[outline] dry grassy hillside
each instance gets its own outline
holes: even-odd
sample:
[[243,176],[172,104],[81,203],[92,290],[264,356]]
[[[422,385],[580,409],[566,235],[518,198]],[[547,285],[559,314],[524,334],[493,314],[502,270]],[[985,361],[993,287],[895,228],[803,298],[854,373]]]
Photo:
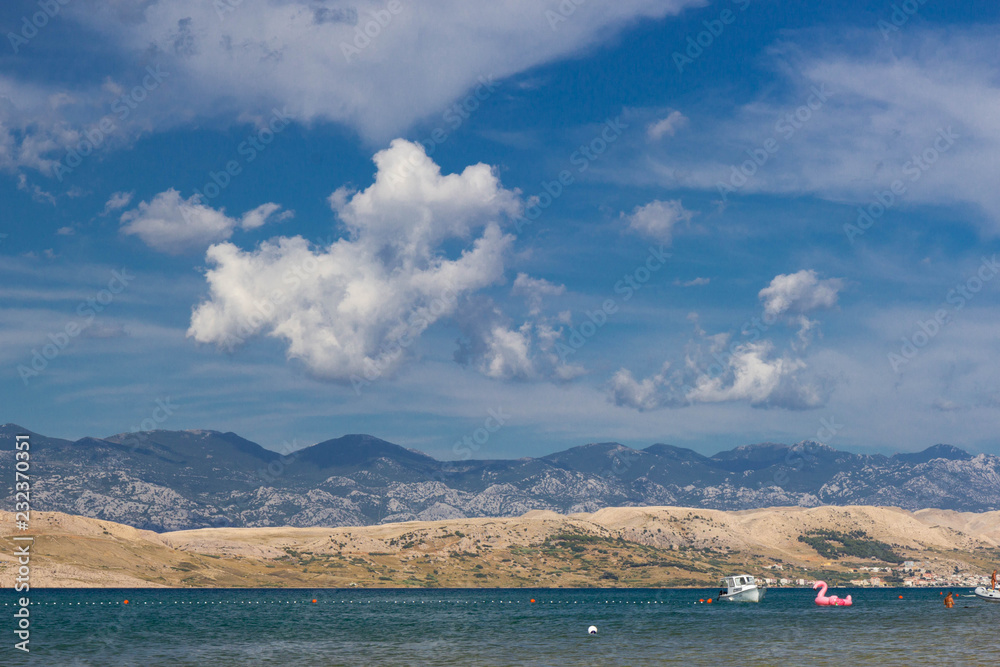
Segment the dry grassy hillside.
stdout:
[[[669,507],[607,508],[591,514],[562,515],[538,510],[517,518],[483,518],[336,528],[250,528],[206,529],[158,534],[104,521],[55,513],[34,513],[30,533],[36,536],[32,554],[32,585],[37,587],[184,586],[322,587],[365,586],[660,586],[715,585],[723,574],[742,571],[760,574],[764,565],[784,564],[783,576],[847,581],[851,567],[874,564],[866,549],[884,549],[874,553],[927,562],[936,570],[951,571],[956,567],[978,574],[992,569],[1000,558],[1000,512],[975,514],[926,509],[913,513],[896,508],[860,507],[772,508],[735,512]],[[12,587],[14,576],[12,514],[0,512],[0,586]],[[824,541],[852,553],[822,553],[798,538],[803,535]],[[853,534],[852,546],[839,542]]]

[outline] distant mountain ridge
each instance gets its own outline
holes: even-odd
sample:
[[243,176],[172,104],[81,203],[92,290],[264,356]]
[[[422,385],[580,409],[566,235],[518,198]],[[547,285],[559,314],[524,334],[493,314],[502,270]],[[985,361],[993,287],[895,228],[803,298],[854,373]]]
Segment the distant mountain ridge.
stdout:
[[[613,442],[587,444],[533,459],[442,461],[367,434],[346,435],[282,455],[234,434],[207,430],[173,431],[163,430],[70,441],[32,433],[33,508],[93,517],[158,531],[220,526],[337,526],[484,516],[517,516],[536,508],[566,513],[595,511],[608,506],[670,505],[735,510],[773,506],[890,505],[910,510],[934,508],[981,512],[1000,509],[1000,457],[985,454],[973,455],[953,446],[938,444],[919,452],[889,456],[845,453],[809,440],[792,446],[775,443],[744,445],[708,457],[685,448],[660,443],[638,450]],[[13,480],[15,434],[31,432],[15,424],[0,425],[0,473]],[[0,508],[12,509],[10,495]]]

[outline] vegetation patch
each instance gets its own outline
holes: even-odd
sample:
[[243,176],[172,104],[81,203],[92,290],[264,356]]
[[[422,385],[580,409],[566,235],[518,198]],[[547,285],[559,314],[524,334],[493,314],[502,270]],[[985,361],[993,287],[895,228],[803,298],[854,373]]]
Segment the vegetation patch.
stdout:
[[871,558],[884,562],[897,563],[901,562],[905,559],[895,552],[890,545],[873,539],[863,531],[857,530],[846,533],[830,530],[814,530],[798,537],[798,541],[808,544],[820,555],[825,558],[835,559],[844,557]]

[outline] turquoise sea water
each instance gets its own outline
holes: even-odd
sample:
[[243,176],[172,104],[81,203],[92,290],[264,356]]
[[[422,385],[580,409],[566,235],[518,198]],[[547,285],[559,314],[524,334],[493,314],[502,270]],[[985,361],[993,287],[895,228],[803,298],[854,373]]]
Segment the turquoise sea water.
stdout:
[[[32,591],[30,655],[14,650],[13,596],[8,590],[0,598],[1,665],[298,665],[699,665],[722,664],[765,665],[992,665],[1000,647],[1000,606],[961,596],[954,609],[945,610],[938,589],[834,589],[830,594],[855,596],[852,608],[819,608],[810,589],[771,589],[761,604],[697,604],[718,590],[665,589],[309,590],[175,590],[153,589],[105,590],[48,590]],[[596,637],[586,634],[590,624],[599,627]]]

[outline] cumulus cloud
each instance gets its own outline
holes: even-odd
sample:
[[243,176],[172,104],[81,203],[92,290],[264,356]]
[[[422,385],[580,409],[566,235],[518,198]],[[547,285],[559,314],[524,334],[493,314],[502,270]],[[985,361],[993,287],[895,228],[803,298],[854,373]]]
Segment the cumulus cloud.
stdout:
[[746,343],[738,346],[728,359],[724,373],[718,376],[703,374],[696,378],[694,387],[688,392],[687,397],[691,402],[714,403],[732,401],[745,401],[755,407],[781,407],[791,409],[805,409],[819,407],[825,403],[829,393],[824,383],[811,383],[803,380],[799,373],[807,366],[803,360],[787,356],[773,357],[773,345],[768,341]]
[[773,278],[769,286],[761,290],[758,295],[764,306],[765,315],[776,317],[786,314],[803,315],[816,309],[833,307],[837,301],[839,292],[843,286],[842,280],[835,278],[820,280],[815,270],[802,270],[793,274],[781,274]]
[[805,377],[807,366],[805,360],[788,355],[775,355],[773,342],[765,340],[725,346],[726,337],[714,340],[711,358],[703,356],[701,350],[688,354],[683,367],[671,371],[671,364],[665,364],[661,371],[638,381],[629,370],[622,368],[612,378],[608,394],[615,404],[643,411],[661,408],[706,403],[743,402],[757,408],[812,409],[826,404],[831,391],[830,383],[823,379]]
[[274,217],[284,219],[290,212],[277,216],[273,215],[282,207],[269,202],[247,212],[239,219],[227,216],[223,209],[215,209],[201,203],[200,195],[193,195],[185,200],[176,189],[169,189],[158,194],[149,202],[142,201],[137,208],[123,213],[120,219],[122,233],[137,236],[149,247],[165,253],[176,254],[203,250],[211,244],[230,238],[237,227],[244,229],[255,229]]
[[611,379],[608,389],[609,398],[616,404],[642,410],[706,403],[743,402],[758,408],[810,409],[825,405],[834,389],[830,379],[810,372],[808,364],[802,356],[809,342],[809,334],[819,325],[804,314],[819,308],[829,308],[836,304],[841,283],[839,279],[819,280],[815,271],[804,270],[794,274],[778,275],[758,294],[765,311],[765,322],[779,321],[798,326],[799,345],[793,341],[788,352],[778,353],[772,340],[760,339],[761,330],[741,331],[748,339],[736,340],[728,333],[707,334],[701,327],[697,313],[688,316],[694,327],[694,338],[688,344],[682,364],[665,363],[658,373],[637,380],[629,369],[621,368]]
[[[482,299],[464,308],[458,322],[463,334],[455,354],[456,362],[476,369],[485,376],[497,379],[570,381],[586,372],[581,365],[572,363],[564,338],[566,328],[571,322],[570,312],[566,311],[551,317],[532,309],[531,317],[516,327],[509,318],[490,299]],[[550,283],[539,279],[548,290],[562,292]],[[521,285],[533,280],[525,276]]]
[[[493,170],[483,163],[466,167],[461,173],[444,175],[420,145],[397,139],[373,157],[377,167],[374,183],[362,192],[336,191],[329,201],[348,231],[348,237],[317,247],[300,237],[282,238],[262,243],[255,251],[244,251],[227,242],[209,247],[208,299],[194,309],[188,335],[198,341],[230,348],[254,336],[263,335],[286,341],[288,357],[300,360],[315,378],[364,384],[399,368],[413,342],[434,322],[454,314],[461,300],[503,279],[505,255],[514,238],[501,232],[501,221],[518,215],[521,204],[516,192],[504,189]],[[523,371],[517,337],[506,332],[496,332],[493,345],[505,358],[489,366],[497,376],[512,376]]]
[[664,136],[674,136],[678,129],[683,128],[688,122],[688,118],[678,111],[674,109],[665,117],[648,125],[647,130],[647,135],[651,141],[658,141]]
[[535,375],[535,367],[530,355],[531,343],[530,339],[531,325],[527,322],[517,330],[493,325],[484,338],[484,350],[480,358],[480,369],[486,376],[497,379],[507,379],[516,378],[527,379]]
[[629,230],[651,239],[668,245],[672,240],[674,226],[679,222],[689,222],[694,213],[683,208],[680,200],[672,200],[666,201],[654,200],[643,206],[636,207],[630,215],[622,213],[621,217],[628,222]]

